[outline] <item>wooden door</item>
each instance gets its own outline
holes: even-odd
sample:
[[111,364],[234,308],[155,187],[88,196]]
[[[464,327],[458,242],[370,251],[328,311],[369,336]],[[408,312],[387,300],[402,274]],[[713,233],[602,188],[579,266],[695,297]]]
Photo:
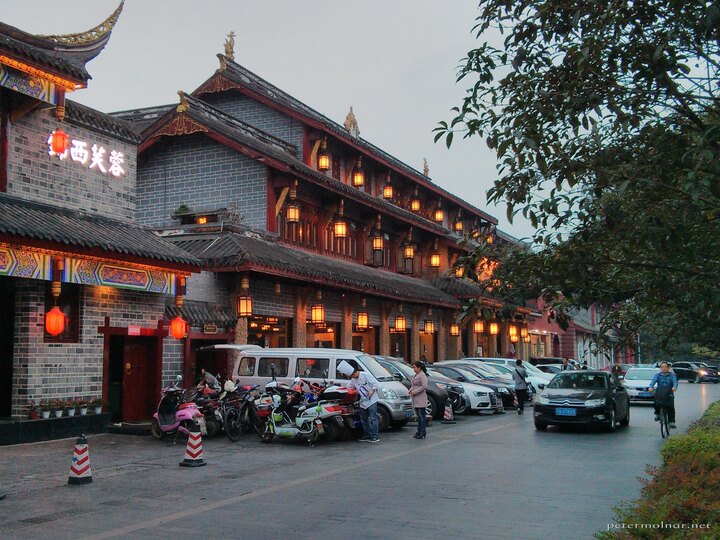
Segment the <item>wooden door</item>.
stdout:
[[129,421],[146,420],[151,418],[159,397],[156,390],[158,386],[157,375],[157,359],[156,355],[157,343],[157,338],[143,337],[127,337],[124,343],[122,393],[122,421]]

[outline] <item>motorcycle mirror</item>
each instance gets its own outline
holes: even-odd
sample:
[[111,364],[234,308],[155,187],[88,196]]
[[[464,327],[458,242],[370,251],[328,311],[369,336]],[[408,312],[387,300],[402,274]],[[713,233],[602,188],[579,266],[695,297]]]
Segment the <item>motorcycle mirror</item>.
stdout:
[[302,382],[301,381],[300,377],[295,377],[294,380],[295,384],[296,383]]
[[182,375],[177,375],[176,377],[176,381],[179,382],[181,382],[183,378]]

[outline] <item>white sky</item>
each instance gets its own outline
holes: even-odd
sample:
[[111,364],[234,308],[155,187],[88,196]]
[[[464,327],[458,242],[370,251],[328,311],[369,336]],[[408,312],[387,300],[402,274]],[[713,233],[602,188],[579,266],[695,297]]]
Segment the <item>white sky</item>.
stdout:
[[[88,87],[69,98],[105,112],[178,102],[177,90],[192,91],[215,72],[227,32],[235,31],[235,61],[341,124],[352,104],[363,137],[420,171],[426,156],[434,182],[498,218],[501,229],[519,237],[531,235],[530,225],[519,217],[512,226],[507,223],[504,206],[487,207],[485,193],[496,177],[495,157],[480,138],[456,139],[449,151],[442,142],[434,145],[432,131],[438,121],[451,119],[450,108],[461,103],[465,85],[455,83],[456,67],[467,51],[477,46],[471,32],[477,12],[477,2],[465,0],[204,0],[126,0],[125,8],[105,50],[87,66],[92,78]],[[1,0],[0,20],[30,33],[61,34],[88,30],[104,20],[117,6],[120,0]]]

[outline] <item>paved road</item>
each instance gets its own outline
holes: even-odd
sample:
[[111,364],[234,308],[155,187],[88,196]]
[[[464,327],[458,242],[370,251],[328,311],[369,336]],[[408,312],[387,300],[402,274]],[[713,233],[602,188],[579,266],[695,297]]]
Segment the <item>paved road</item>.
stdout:
[[[172,539],[192,537],[263,538],[369,538],[418,539],[444,537],[495,539],[584,539],[613,521],[611,507],[620,500],[634,498],[639,491],[638,478],[648,463],[657,463],[661,440],[650,407],[634,406],[630,428],[615,433],[549,430],[543,433],[534,430],[531,414],[463,418],[455,425],[432,425],[424,441],[413,440],[411,428],[384,435],[379,445],[351,442],[309,447],[281,440],[266,447],[250,436],[235,445],[223,438],[204,441],[206,467],[191,469],[177,467],[184,454],[184,443],[176,446],[143,437],[103,435],[90,438],[93,484],[82,486],[65,486],[74,441],[61,441],[0,448],[0,488],[9,494],[0,504],[2,538],[135,538]],[[682,383],[678,397],[678,432],[682,431],[714,401],[720,399],[720,385],[691,385]]]

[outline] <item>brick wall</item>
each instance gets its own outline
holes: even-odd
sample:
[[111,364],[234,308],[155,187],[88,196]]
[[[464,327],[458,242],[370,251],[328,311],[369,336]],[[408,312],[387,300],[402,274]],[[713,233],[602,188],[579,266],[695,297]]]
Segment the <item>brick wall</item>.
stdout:
[[298,121],[248,97],[235,92],[226,92],[219,94],[211,94],[203,96],[203,100],[220,110],[289,143],[297,146],[298,157],[302,157],[302,147],[304,135],[303,125]]
[[[130,324],[154,328],[163,316],[166,297],[158,294],[136,292],[107,287],[83,286],[80,293],[80,311],[81,315],[80,338],[78,343],[44,343],[44,300],[46,283],[33,280],[17,279],[16,288],[15,344],[13,352],[13,381],[12,414],[16,417],[26,416],[23,412],[28,400],[38,401],[59,398],[92,398],[101,396],[103,373],[103,336],[96,330],[103,325],[105,316],[111,317],[111,325],[124,327]],[[181,342],[168,337],[164,339],[163,366],[163,381],[171,380],[175,375],[181,373]]]
[[63,123],[62,129],[68,133],[70,139],[78,139],[87,143],[88,151],[93,144],[100,145],[106,149],[104,165],[109,168],[108,158],[112,149],[124,154],[122,167],[126,175],[117,177],[88,168],[90,160],[84,165],[69,158],[62,160],[48,154],[47,140],[51,132],[58,127],[58,123],[51,115],[51,108],[31,113],[14,123],[8,123],[8,194],[25,199],[88,212],[126,221],[133,220],[135,208],[136,147],[131,144],[91,131],[68,120]]
[[137,222],[150,226],[163,226],[175,223],[170,217],[182,203],[193,210],[209,210],[226,207],[236,209],[241,223],[256,228],[266,229],[266,195],[267,173],[264,165],[202,135],[197,134],[187,136],[166,138],[141,156],[138,168],[137,191]]

